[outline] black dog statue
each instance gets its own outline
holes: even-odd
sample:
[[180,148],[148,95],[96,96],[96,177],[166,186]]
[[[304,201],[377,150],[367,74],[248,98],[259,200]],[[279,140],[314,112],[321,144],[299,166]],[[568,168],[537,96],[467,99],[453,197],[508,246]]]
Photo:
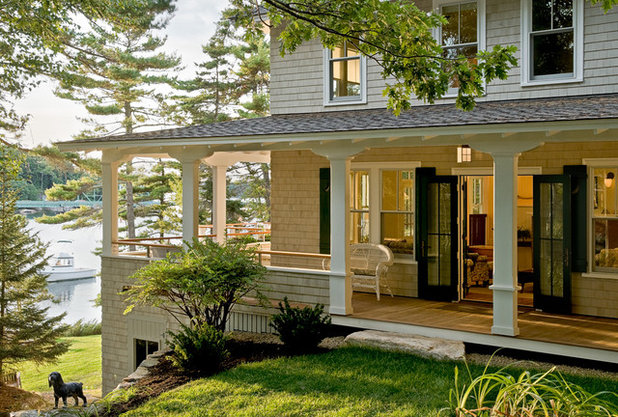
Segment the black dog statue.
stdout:
[[51,372],[48,378],[50,388],[53,386],[54,391],[55,405],[54,409],[58,407],[59,398],[62,398],[65,409],[67,406],[67,397],[73,397],[75,401],[75,406],[78,406],[79,401],[78,397],[83,400],[83,406],[87,407],[87,400],[83,393],[83,383],[74,382],[66,383],[65,384],[59,372]]

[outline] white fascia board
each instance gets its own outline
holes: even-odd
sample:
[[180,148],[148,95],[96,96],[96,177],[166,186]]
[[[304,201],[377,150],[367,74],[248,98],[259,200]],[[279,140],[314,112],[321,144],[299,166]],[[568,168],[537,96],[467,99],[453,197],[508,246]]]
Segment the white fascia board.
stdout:
[[[159,147],[163,149],[172,146],[196,146],[236,145],[247,144],[242,150],[266,150],[261,144],[266,143],[276,144],[294,141],[303,141],[304,148],[321,141],[332,140],[383,139],[397,137],[437,137],[449,135],[523,133],[542,132],[544,137],[546,131],[553,130],[569,131],[600,129],[618,129],[618,119],[599,119],[591,120],[490,124],[438,127],[410,128],[372,130],[355,130],[336,132],[321,132],[223,137],[207,138],[194,137],[178,139],[169,139],[113,140],[82,142],[60,142],[56,144],[61,151],[87,151],[108,149],[141,148]],[[427,139],[427,146],[431,145],[432,141]]]

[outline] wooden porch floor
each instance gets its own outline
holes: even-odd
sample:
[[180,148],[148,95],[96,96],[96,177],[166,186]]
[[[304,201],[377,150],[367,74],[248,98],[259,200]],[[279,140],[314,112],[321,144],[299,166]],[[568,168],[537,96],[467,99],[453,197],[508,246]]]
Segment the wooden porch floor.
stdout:
[[[378,302],[374,294],[354,293],[352,302],[354,313],[348,317],[360,319],[372,320],[484,334],[491,335],[492,317],[492,304],[469,302],[454,303],[430,301],[412,298],[383,295]],[[618,352],[618,320],[574,315],[561,315],[538,312],[530,308],[519,308],[518,321],[521,339],[553,343]]]

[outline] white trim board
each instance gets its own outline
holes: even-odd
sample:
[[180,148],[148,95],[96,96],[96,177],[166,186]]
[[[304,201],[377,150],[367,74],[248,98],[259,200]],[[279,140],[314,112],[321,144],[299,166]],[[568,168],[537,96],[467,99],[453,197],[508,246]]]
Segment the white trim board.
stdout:
[[[472,176],[489,176],[493,175],[493,167],[463,167],[459,168],[451,168],[451,175]],[[542,167],[518,167],[518,175],[522,176],[537,175],[542,174]]]
[[618,352],[605,350],[529,340],[518,337],[509,337],[427,327],[422,326],[365,319],[333,315],[332,324],[358,328],[419,335],[427,337],[434,337],[483,345],[507,348],[583,359],[613,363],[618,363]]

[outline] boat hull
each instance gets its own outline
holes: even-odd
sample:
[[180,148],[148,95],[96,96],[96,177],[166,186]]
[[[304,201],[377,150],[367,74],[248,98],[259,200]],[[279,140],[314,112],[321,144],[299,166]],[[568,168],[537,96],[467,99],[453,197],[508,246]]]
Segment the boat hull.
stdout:
[[56,282],[61,281],[82,279],[87,278],[91,278],[96,276],[96,269],[82,268],[67,268],[64,270],[45,270],[44,273],[48,274],[47,281],[50,282]]

